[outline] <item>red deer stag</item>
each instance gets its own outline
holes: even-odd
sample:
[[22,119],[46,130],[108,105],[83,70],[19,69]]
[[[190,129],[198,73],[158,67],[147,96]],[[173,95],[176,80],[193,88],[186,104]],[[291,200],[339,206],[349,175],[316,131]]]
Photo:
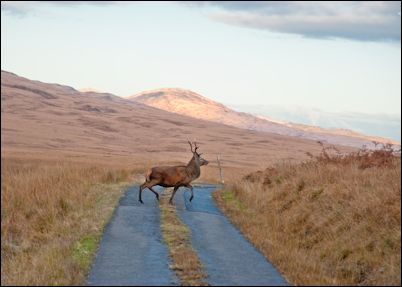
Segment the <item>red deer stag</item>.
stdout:
[[147,172],[146,179],[145,183],[142,184],[139,189],[139,200],[143,205],[142,196],[142,190],[146,188],[150,189],[155,195],[158,201],[159,199],[159,195],[152,187],[156,185],[164,187],[174,187],[172,195],[169,201],[171,205],[175,194],[179,187],[183,186],[191,189],[190,203],[193,198],[193,188],[190,183],[196,179],[200,176],[200,166],[209,164],[209,162],[201,157],[201,153],[200,155],[197,151],[198,147],[194,141],[194,152],[192,144],[189,140],[191,151],[193,153],[193,157],[186,166],[167,166],[153,167]]

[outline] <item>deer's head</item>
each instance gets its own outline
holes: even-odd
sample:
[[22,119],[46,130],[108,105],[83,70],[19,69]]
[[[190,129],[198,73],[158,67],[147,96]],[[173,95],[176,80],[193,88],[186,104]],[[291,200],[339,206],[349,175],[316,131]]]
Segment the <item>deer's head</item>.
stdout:
[[198,147],[195,141],[194,144],[194,152],[193,149],[192,142],[188,141],[190,145],[191,151],[193,153],[193,157],[196,163],[200,165],[199,166],[207,165],[209,162],[205,159],[201,157],[202,153],[198,153],[197,151]]

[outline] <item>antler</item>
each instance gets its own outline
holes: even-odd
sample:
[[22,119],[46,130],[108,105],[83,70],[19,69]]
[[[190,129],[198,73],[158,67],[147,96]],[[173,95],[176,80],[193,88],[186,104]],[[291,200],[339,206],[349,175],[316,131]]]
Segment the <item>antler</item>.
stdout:
[[190,144],[191,152],[194,153],[193,150],[192,144],[189,139],[188,142]]
[[193,150],[193,146],[190,140],[188,139],[190,138],[187,138],[189,145],[190,143],[191,152],[193,153],[197,153],[198,155],[197,150],[199,147],[198,147],[196,142],[194,138],[193,144],[194,142],[194,152]]
[[195,146],[195,148],[194,152],[196,153],[198,148],[200,147],[198,147],[196,142],[194,142]]

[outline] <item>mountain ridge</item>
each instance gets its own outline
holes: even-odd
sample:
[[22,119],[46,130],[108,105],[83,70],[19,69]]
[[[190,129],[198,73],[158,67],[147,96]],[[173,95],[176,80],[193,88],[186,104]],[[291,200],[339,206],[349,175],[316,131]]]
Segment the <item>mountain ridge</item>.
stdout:
[[130,100],[143,103],[153,107],[180,114],[184,114],[196,118],[225,124],[241,128],[252,130],[275,133],[283,135],[302,137],[309,139],[326,141],[331,144],[340,144],[358,147],[366,146],[375,147],[372,141],[376,141],[384,143],[399,144],[399,142],[389,139],[377,136],[366,135],[352,130],[342,128],[326,128],[276,120],[263,116],[251,114],[234,110],[198,94],[190,90],[178,88],[161,88],[142,92],[128,97]]
[[[314,141],[266,133],[261,133],[194,118],[165,111],[107,93],[81,92],[71,87],[58,84],[52,84],[35,81],[2,71],[1,76],[1,146],[2,156],[13,156],[19,158],[62,159],[68,161],[88,162],[88,160],[105,164],[114,164],[147,168],[155,164],[179,164],[186,163],[191,155],[187,141],[196,139],[201,151],[210,162],[204,173],[216,178],[217,165],[215,161],[217,155],[221,155],[226,169],[232,169],[235,174],[243,174],[253,168],[275,163],[279,160],[298,161],[307,159],[306,151],[317,155],[321,147]],[[354,150],[346,147],[338,147],[344,151]]]

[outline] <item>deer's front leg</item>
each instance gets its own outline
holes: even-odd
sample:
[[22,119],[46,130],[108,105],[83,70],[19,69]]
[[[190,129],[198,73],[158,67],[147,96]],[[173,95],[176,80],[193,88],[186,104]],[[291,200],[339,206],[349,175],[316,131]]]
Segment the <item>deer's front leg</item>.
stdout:
[[180,186],[175,186],[171,197],[169,201],[170,204],[173,204],[173,199],[176,192],[179,187]]
[[186,187],[190,189],[191,193],[191,195],[189,201],[191,202],[194,196],[193,193],[193,186],[191,184],[187,184]]

